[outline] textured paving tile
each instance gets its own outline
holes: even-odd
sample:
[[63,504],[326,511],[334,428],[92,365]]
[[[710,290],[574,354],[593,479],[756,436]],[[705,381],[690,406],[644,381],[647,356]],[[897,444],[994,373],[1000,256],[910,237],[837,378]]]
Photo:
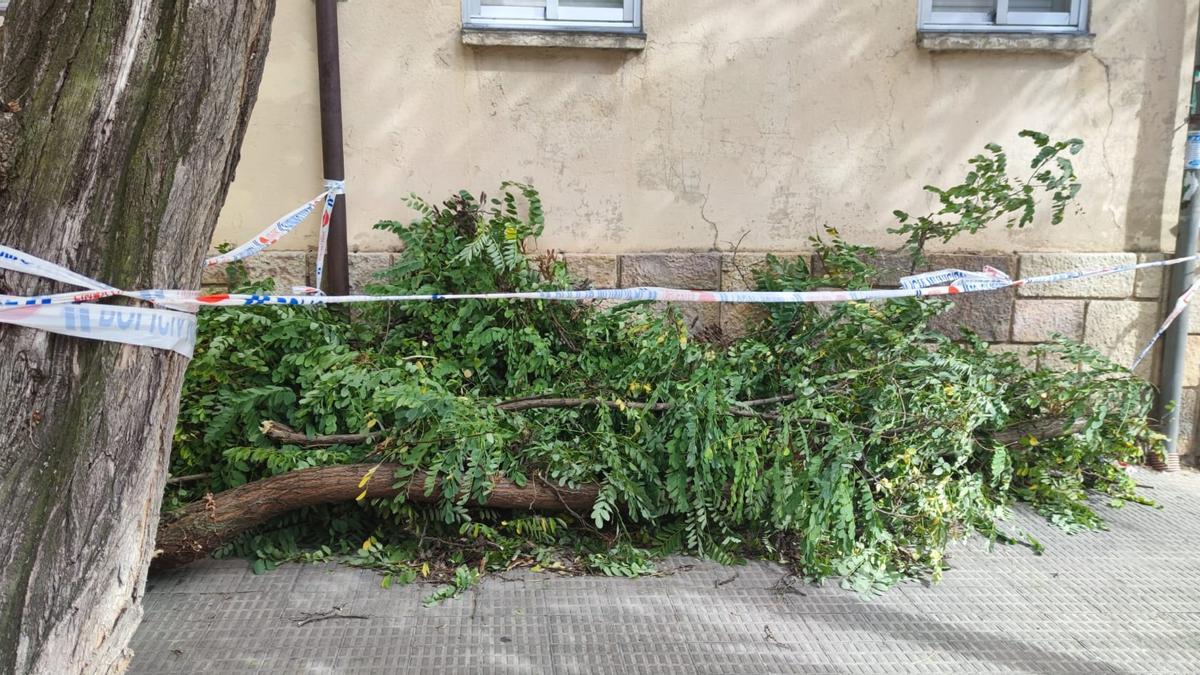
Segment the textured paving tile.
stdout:
[[[1200,673],[1200,474],[1161,475],[1139,470],[1137,479],[1163,508],[1102,509],[1110,530],[1069,536],[1019,508],[1007,526],[1012,533],[1029,532],[1046,546],[1046,555],[1036,556],[1025,546],[993,546],[978,538],[956,543],[942,583],[908,582],[878,598],[865,600],[829,584],[783,583],[784,569],[760,561],[733,568],[680,557],[662,562],[663,576],[649,579],[567,578],[517,571],[489,580],[459,598],[425,609],[420,602],[433,588],[423,585],[382,589],[375,573],[334,565],[290,566],[256,577],[242,561],[203,561],[186,569],[150,578],[143,623],[134,639],[131,673],[232,673],[684,673]],[[297,626],[296,618],[337,608],[371,618],[330,620]]]

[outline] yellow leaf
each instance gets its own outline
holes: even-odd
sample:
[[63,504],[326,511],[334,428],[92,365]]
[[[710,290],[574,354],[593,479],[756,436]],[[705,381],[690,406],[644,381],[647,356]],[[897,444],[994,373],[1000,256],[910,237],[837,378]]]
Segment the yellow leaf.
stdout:
[[364,488],[371,479],[378,468],[378,464],[377,466],[373,467],[363,476],[358,485],[359,488]]
[[373,545],[374,541],[373,537],[368,537],[361,546],[362,550],[369,550]]
[[430,573],[430,567],[428,562],[422,564],[421,571],[421,575],[424,577],[428,577]]
[[362,501],[366,498],[367,494],[368,491],[365,489],[356,497],[356,501]]

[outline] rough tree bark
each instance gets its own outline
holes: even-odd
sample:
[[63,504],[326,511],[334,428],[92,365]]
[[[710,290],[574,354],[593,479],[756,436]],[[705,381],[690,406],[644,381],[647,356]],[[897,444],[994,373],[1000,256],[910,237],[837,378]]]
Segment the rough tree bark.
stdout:
[[[438,493],[425,494],[426,474],[418,472],[403,488],[395,489],[393,475],[400,466],[392,464],[360,464],[303,469],[264,479],[222,492],[163,516],[156,539],[160,552],[153,561],[154,569],[169,569],[206,557],[222,544],[278,515],[307,506],[353,501],[364,490],[359,481],[374,468],[375,474],[365,487],[366,498],[392,497],[404,491],[408,500],[419,503],[433,503],[439,498]],[[523,487],[505,479],[496,479],[485,504],[491,508],[566,511],[589,514],[600,490],[598,485],[583,485],[576,488],[555,485],[542,479],[533,479]]]
[[[10,6],[0,42],[0,101],[4,101],[9,134],[0,134],[0,159],[8,161],[0,175],[0,241],[121,288],[198,288],[202,260],[227,189],[260,80],[275,0],[15,0]],[[140,600],[151,555],[185,361],[173,353],[69,338],[0,325],[0,556],[0,672],[80,673],[121,671],[128,659],[127,643],[141,619]],[[0,293],[29,294],[66,289],[21,275],[0,276]]]

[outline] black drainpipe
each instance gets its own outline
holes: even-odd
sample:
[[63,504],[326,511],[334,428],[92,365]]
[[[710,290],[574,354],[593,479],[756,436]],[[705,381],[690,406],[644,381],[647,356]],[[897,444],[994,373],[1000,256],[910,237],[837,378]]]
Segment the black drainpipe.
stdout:
[[[322,147],[324,179],[345,181],[343,140],[337,0],[316,0],[316,19]],[[344,295],[349,293],[347,232],[346,227],[346,195],[338,195],[331,217],[324,273],[324,290],[331,295]]]

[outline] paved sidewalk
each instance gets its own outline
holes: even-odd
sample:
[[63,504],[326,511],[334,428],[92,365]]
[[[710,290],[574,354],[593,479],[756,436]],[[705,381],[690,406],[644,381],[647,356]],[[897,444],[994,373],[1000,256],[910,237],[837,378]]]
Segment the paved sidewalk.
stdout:
[[[978,539],[959,544],[951,561],[955,566],[937,586],[909,583],[869,602],[834,586],[781,588],[782,569],[764,562],[729,568],[682,558],[661,564],[674,574],[647,579],[565,578],[522,572],[488,580],[460,598],[426,609],[420,601],[433,588],[421,585],[383,590],[375,573],[334,566],[290,566],[256,577],[244,561],[209,561],[150,578],[145,619],[134,640],[132,673],[843,673],[1010,673],[1200,673],[1200,474],[1161,475],[1139,470],[1136,476],[1163,510],[1133,506],[1104,512],[1112,528],[1107,532],[1068,536],[1031,516],[1018,519],[1048,547],[1040,558],[1022,546],[999,546],[989,554]],[[292,617],[334,609],[368,619],[336,619],[297,626]]]

